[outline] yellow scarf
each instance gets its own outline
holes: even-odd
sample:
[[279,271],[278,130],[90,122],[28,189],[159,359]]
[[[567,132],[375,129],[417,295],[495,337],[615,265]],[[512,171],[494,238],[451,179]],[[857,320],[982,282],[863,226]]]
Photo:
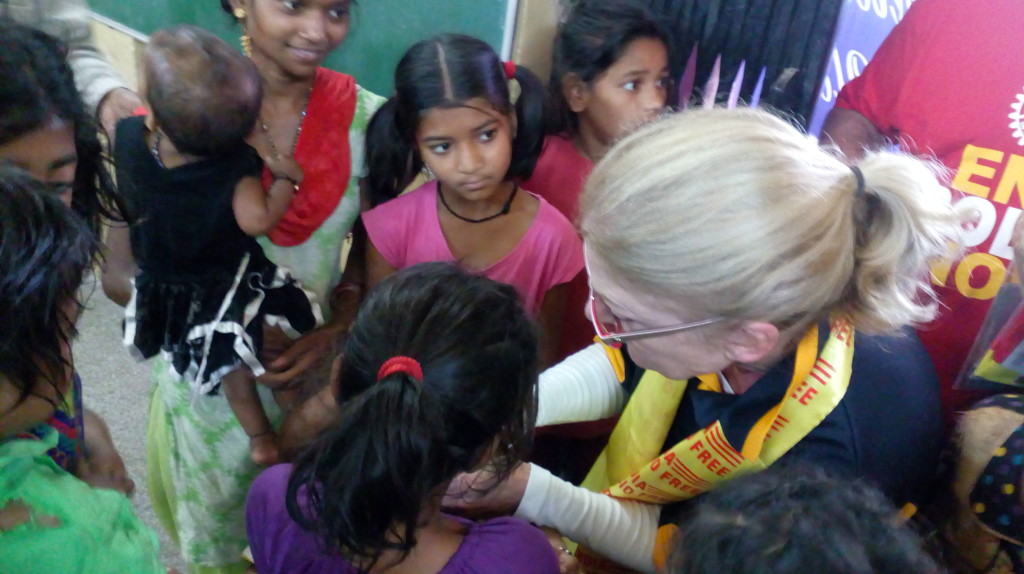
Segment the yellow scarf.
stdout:
[[[668,504],[692,498],[731,478],[767,468],[812,431],[842,400],[849,385],[852,369],[854,329],[844,318],[834,318],[830,323],[829,337],[819,355],[817,326],[810,328],[798,345],[793,376],[784,398],[754,425],[739,450],[729,443],[718,420],[664,452],[660,452],[689,382],[671,380],[653,371],[647,371],[643,374],[605,448],[582,484],[587,489],[622,499],[658,504]],[[623,573],[628,571],[582,548],[577,548],[577,555],[589,574]],[[663,563],[674,527],[660,528],[655,553],[655,564]],[[697,388],[721,392],[721,385],[717,375],[703,375]],[[619,352],[608,348],[609,355],[621,374],[622,357]]]

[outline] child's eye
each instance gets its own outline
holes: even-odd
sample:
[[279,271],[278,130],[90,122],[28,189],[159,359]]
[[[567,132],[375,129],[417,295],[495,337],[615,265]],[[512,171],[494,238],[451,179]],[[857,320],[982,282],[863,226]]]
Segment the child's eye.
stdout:
[[484,142],[493,140],[497,136],[498,130],[496,129],[490,129],[480,134],[479,139]]
[[435,144],[428,148],[432,153],[437,154],[442,154],[450,150],[451,144],[447,142]]
[[656,82],[656,86],[660,88],[666,87],[668,83],[668,77],[659,77]]
[[281,0],[281,3],[284,8],[289,11],[297,11],[299,8],[299,2],[296,0]]
[[626,83],[621,87],[629,91],[635,91],[637,87],[637,82],[635,81],[631,81]]

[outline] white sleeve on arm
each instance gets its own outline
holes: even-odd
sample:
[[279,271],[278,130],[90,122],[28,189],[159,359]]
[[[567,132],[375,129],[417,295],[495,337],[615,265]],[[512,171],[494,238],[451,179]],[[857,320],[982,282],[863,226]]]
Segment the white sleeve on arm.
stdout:
[[76,85],[90,113],[95,115],[104,96],[114,89],[127,86],[121,76],[100,50],[95,46],[91,31],[91,12],[87,4],[82,0],[58,0],[49,3],[51,12],[45,15],[46,23],[41,27],[55,35],[68,45],[68,62],[74,74]]
[[538,408],[536,427],[597,420],[620,414],[626,402],[626,394],[605,351],[600,344],[592,344],[542,373],[538,385]]
[[656,572],[653,560],[659,518],[662,507],[641,502],[620,500],[575,486],[556,477],[546,470],[536,465],[531,465],[531,470],[524,496],[515,515],[541,526],[552,527],[571,539],[615,562],[638,571],[652,574]]

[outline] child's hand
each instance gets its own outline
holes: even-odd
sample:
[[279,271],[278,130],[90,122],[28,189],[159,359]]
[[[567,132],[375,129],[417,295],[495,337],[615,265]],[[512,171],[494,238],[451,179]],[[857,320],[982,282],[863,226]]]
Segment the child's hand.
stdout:
[[299,163],[294,157],[290,156],[271,155],[264,158],[265,163],[270,171],[276,179],[286,179],[297,184],[303,180],[304,173]]
[[78,463],[77,477],[94,488],[114,490],[131,497],[135,490],[135,483],[129,476],[121,458],[115,453],[112,458],[100,457],[85,458]]
[[514,469],[506,480],[500,484],[494,485],[495,474],[488,469],[457,475],[450,483],[447,492],[442,501],[442,507],[453,513],[474,518],[508,515],[513,513],[519,505],[525,492],[532,466],[524,462]]
[[95,488],[101,488],[119,491],[130,497],[134,492],[135,484],[128,474],[123,460],[115,447],[107,425],[93,410],[85,409],[83,418],[85,439],[83,447],[83,457],[79,462],[75,473],[78,478]]
[[553,528],[540,528],[547,537],[549,542],[558,555],[559,566],[560,574],[583,574],[582,566],[576,557],[568,550],[561,534]]

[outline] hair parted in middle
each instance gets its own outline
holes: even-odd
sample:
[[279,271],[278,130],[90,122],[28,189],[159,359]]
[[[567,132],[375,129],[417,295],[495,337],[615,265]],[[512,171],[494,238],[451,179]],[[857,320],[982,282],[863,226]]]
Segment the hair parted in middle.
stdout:
[[[423,167],[415,140],[420,118],[432,108],[455,108],[474,98],[483,98],[499,113],[516,118],[516,128],[512,146],[512,156],[506,179],[525,179],[530,176],[542,149],[547,112],[547,101],[545,89],[539,79],[527,68],[516,65],[514,78],[507,77],[503,63],[491,47],[481,40],[466,35],[444,34],[415,44],[407,51],[398,64],[394,75],[395,93],[374,115],[369,124],[366,137],[368,174],[367,181],[372,205],[377,205],[395,197],[412,182]],[[508,85],[512,78],[519,84],[521,94],[514,102]]]
[[[535,416],[538,372],[538,336],[513,287],[470,273],[448,263],[424,263],[402,269],[379,284],[363,303],[345,342],[336,390],[340,410],[335,422],[296,463],[287,490],[287,508],[295,522],[316,533],[325,550],[339,552],[365,570],[376,563],[382,551],[398,550],[403,558],[414,547],[421,514],[456,474],[475,469],[488,460],[500,483],[529,449]],[[382,366],[393,357],[407,357],[417,361],[424,377],[420,380],[404,367],[378,378]]]
[[621,141],[595,169],[581,197],[580,228],[589,252],[629,285],[727,319],[768,321],[783,329],[821,321],[833,312],[844,312],[859,330],[878,334],[929,321],[935,314],[930,265],[955,255],[969,212],[952,204],[949,191],[940,183],[936,166],[902,153],[873,152],[857,163],[866,184],[860,191],[856,174],[833,151],[825,149],[788,122],[763,110],[747,109],[690,110],[652,123]]

